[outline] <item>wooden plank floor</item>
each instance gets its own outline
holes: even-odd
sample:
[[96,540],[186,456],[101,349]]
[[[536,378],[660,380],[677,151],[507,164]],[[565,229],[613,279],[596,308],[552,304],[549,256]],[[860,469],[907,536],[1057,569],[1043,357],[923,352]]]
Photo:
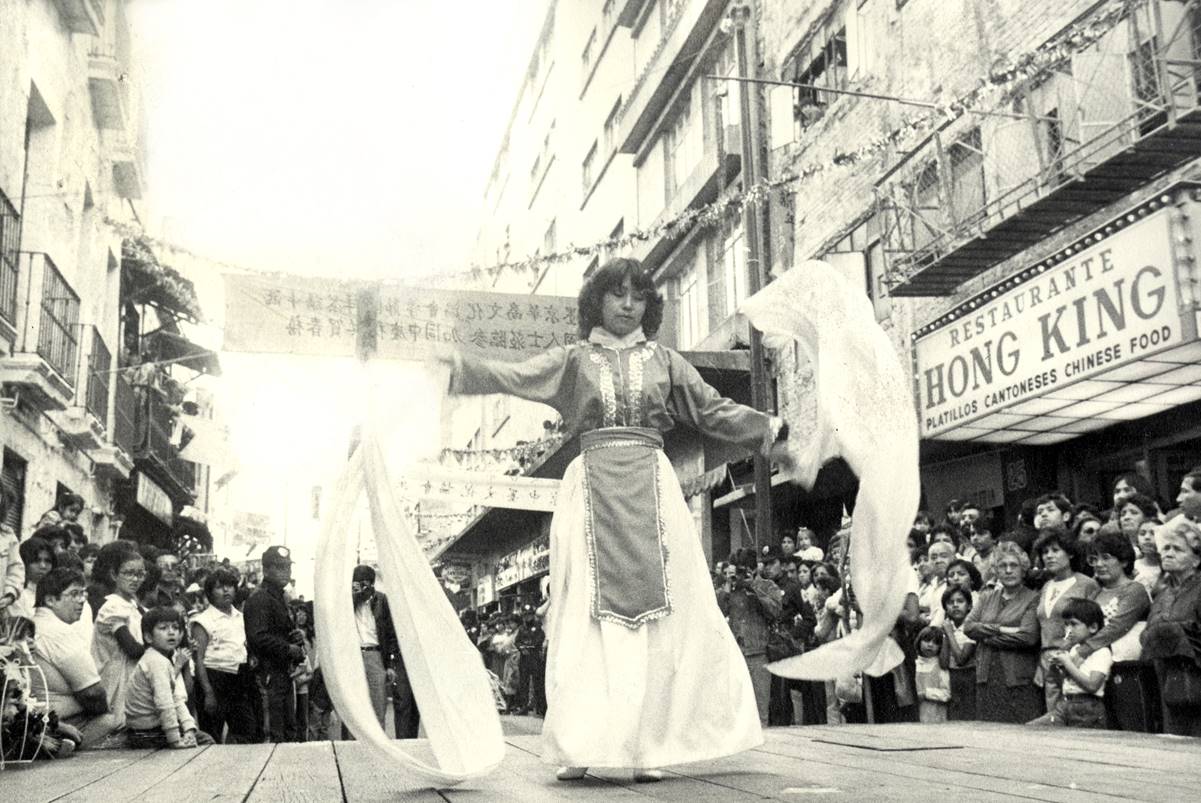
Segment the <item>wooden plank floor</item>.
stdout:
[[[934,725],[872,725],[768,729],[761,748],[719,760],[668,768],[663,783],[634,785],[628,773],[600,769],[577,783],[559,783],[538,757],[537,720],[505,718],[508,748],[504,764],[488,777],[456,787],[435,790],[401,768],[384,765],[360,743],[348,742],[213,747],[178,751],[106,751],[79,754],[67,760],[16,767],[0,773],[0,800],[27,803],[66,801],[300,801],[315,803],[407,801],[519,802],[549,800],[684,801],[690,803],[811,798],[847,800],[1030,800],[1047,801],[1140,800],[1160,802],[1201,800],[1201,740],[1116,732],[1037,729],[983,723]],[[412,748],[428,755],[428,745],[419,739]]]

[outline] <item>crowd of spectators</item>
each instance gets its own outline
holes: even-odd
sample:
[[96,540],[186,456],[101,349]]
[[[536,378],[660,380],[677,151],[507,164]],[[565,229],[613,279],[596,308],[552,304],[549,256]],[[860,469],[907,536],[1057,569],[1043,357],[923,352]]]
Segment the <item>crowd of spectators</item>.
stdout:
[[[311,604],[290,595],[291,560],[285,547],[271,547],[264,555],[262,581],[253,571],[243,574],[227,562],[194,568],[188,575],[178,554],[120,539],[98,547],[77,536],[69,509],[49,512],[23,542],[8,529],[0,529],[0,667],[10,698],[4,725],[23,738],[5,741],[5,760],[65,754],[77,749],[125,746],[187,748],[218,741],[229,743],[326,738],[331,707],[316,664]],[[30,721],[39,723],[35,743],[27,735]],[[8,500],[0,494],[0,521]],[[36,708],[40,700],[50,711]]]
[[1134,472],[1117,479],[1108,511],[1073,502],[1058,490],[1026,500],[1016,521],[1004,526],[974,504],[951,501],[940,521],[920,511],[908,538],[912,570],[910,589],[892,635],[905,660],[827,683],[776,679],[763,666],[847,634],[859,625],[848,565],[849,518],[823,552],[805,528],[760,551],[742,549],[714,568],[717,600],[747,661],[763,724],[974,720],[1135,730],[1201,736],[1201,465],[1184,475],[1174,505],[1160,504],[1147,480]]

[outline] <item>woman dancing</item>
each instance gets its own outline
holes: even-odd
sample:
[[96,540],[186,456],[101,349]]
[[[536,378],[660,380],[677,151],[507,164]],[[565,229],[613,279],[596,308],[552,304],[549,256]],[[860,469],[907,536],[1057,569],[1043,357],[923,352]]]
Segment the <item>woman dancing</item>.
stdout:
[[712,759],[749,749],[763,743],[758,712],[746,663],[716,603],[706,561],[676,475],[662,450],[663,434],[679,424],[691,425],[705,435],[784,459],[785,430],[780,420],[719,396],[679,354],[653,341],[662,321],[663,300],[637,260],[619,259],[607,263],[584,285],[579,298],[580,343],[552,349],[520,363],[493,362],[463,353],[455,354],[450,392],[460,394],[504,393],[549,405],[559,412],[569,433],[580,437],[580,454],[566,469],[551,527],[551,589],[548,616],[547,715],[543,728],[543,761],[561,766],[559,780],[581,779],[589,767],[633,768],[636,781],[660,780],[660,766]]

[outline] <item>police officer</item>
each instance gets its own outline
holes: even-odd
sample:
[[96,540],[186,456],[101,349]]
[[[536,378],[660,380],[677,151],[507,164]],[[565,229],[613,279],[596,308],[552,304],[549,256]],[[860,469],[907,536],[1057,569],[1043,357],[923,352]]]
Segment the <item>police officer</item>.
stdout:
[[295,666],[304,661],[303,634],[297,640],[297,631],[285,598],[285,587],[292,581],[292,562],[289,548],[281,546],[269,546],[262,555],[262,583],[246,601],[243,611],[248,650],[257,661],[257,680],[264,693],[267,720],[266,729],[271,742],[297,741],[295,703],[291,673]]

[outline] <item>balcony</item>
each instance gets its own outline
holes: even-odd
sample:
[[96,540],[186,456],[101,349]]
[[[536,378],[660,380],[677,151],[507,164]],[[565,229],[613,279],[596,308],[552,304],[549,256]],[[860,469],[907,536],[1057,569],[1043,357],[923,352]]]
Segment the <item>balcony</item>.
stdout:
[[146,156],[144,147],[138,136],[122,130],[101,130],[102,153],[105,159],[112,164],[113,188],[119,197],[134,200],[142,198],[146,190]]
[[16,209],[4,193],[0,190],[0,336],[10,340],[16,336],[16,321],[19,253],[20,217]]
[[174,414],[157,392],[148,388],[136,408],[139,414],[138,429],[140,440],[134,453],[135,463],[149,474],[165,488],[174,501],[185,499],[190,501],[193,496],[195,483],[195,468],[193,464],[178,458],[178,450],[172,442]]
[[1197,89],[1201,70],[1201,3],[1160,0],[1139,7],[1089,50],[1075,54],[1070,63],[1038,85],[1027,87],[1012,117],[967,115],[944,125],[904,157],[875,187],[892,296],[934,296],[951,294],[959,285],[1025,250],[1072,223],[1106,207],[1201,155],[1201,106]]
[[692,67],[705,42],[718,24],[726,8],[726,0],[661,0],[662,17],[661,36],[657,48],[645,66],[630,97],[623,110],[618,132],[618,149],[623,153],[639,152]]
[[97,127],[104,130],[125,130],[129,127],[130,113],[130,88],[128,60],[121,58],[116,43],[107,43],[97,36],[89,52],[89,72],[88,83],[94,119]]
[[0,360],[0,383],[11,386],[21,397],[43,411],[65,409],[74,398],[78,366],[79,336],[79,297],[66,282],[49,256],[41,253],[21,253],[21,262],[28,272],[23,320],[18,323],[18,338],[13,354]]
[[80,361],[83,366],[78,382],[75,404],[54,418],[65,439],[78,448],[86,450],[96,449],[103,445],[108,418],[108,405],[111,382],[111,355],[97,327],[88,328],[85,340],[87,347],[86,359]]
[[103,28],[105,20],[105,0],[55,0],[54,4],[58,9],[61,18],[68,29],[73,33],[98,35]]

